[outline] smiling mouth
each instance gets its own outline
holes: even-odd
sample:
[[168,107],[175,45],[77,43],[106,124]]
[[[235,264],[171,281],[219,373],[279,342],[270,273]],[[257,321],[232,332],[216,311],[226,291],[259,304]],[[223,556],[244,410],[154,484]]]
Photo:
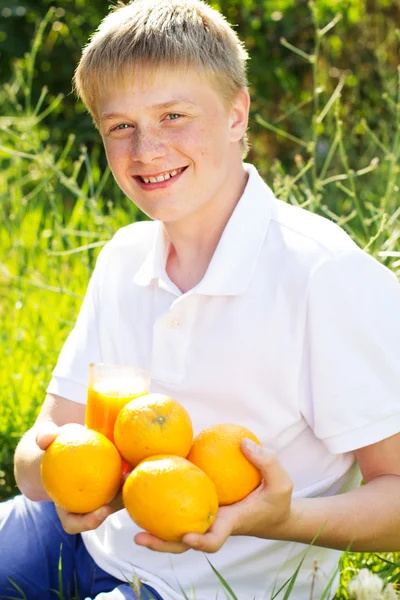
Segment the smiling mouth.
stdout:
[[157,183],[168,180],[174,177],[184,171],[188,167],[183,167],[178,169],[167,171],[159,175],[145,176],[137,176],[143,183],[148,184],[153,183]]

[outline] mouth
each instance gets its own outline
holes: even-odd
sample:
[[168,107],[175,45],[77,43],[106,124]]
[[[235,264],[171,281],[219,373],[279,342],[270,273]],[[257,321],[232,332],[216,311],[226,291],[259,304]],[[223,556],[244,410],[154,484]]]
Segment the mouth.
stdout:
[[187,166],[178,168],[153,174],[139,175],[133,176],[133,178],[141,189],[148,192],[166,188],[172,185],[180,179],[187,168]]
[[166,181],[175,177],[184,171],[188,167],[183,167],[181,168],[175,169],[156,174],[150,174],[145,176],[143,175],[135,176],[135,179],[139,179],[143,183],[147,185],[156,183],[160,183]]

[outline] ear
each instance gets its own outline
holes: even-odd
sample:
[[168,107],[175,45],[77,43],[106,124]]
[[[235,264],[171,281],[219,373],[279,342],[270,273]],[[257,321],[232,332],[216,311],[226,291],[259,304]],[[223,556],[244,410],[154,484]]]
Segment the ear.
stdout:
[[250,97],[247,89],[241,89],[237,94],[232,104],[231,112],[230,135],[230,142],[237,142],[241,140],[247,131],[250,105]]

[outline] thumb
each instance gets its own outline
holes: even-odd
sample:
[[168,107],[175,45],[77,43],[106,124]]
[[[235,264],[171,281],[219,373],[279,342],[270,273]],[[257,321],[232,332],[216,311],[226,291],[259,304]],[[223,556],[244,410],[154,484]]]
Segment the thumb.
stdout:
[[257,444],[253,441],[247,438],[243,438],[241,445],[241,448],[244,454],[252,464],[260,470],[263,478],[267,484],[270,491],[279,490],[283,487],[292,487],[292,482],[290,477],[277,458],[274,452],[264,447]]
[[37,444],[41,450],[45,451],[52,442],[54,441],[58,434],[60,428],[54,423],[45,423],[37,430],[35,439]]

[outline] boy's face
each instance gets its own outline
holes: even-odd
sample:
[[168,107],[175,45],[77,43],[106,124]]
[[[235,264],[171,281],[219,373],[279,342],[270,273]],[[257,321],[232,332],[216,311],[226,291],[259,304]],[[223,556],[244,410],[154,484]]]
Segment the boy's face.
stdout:
[[110,167],[118,184],[127,196],[145,213],[152,218],[166,223],[184,221],[190,217],[213,215],[213,205],[237,193],[238,172],[241,168],[241,152],[239,142],[246,130],[248,114],[248,95],[246,91],[240,93],[230,109],[226,107],[216,86],[193,70],[181,71],[167,68],[154,74],[132,78],[132,83],[107,91],[99,102],[97,108],[100,129]]

